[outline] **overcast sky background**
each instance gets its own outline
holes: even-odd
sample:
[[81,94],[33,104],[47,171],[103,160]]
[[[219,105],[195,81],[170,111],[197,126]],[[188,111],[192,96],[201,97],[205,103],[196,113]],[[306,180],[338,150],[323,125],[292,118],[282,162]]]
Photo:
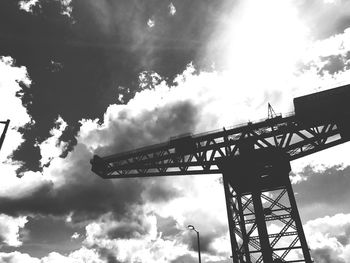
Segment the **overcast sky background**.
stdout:
[[[350,1],[340,0],[145,0],[0,0],[0,85],[1,93],[0,120],[12,119],[1,153],[0,224],[0,262],[12,263],[149,262],[197,262],[196,235],[185,227],[192,223],[201,232],[202,262],[230,262],[230,248],[223,188],[219,175],[211,175],[119,180],[103,180],[92,173],[89,161],[95,152],[101,156],[168,140],[170,136],[187,132],[197,133],[267,117],[267,103],[271,102],[276,112],[286,113],[293,110],[292,99],[298,96],[350,83]],[[296,161],[292,163],[294,188],[308,243],[316,263],[350,263],[350,147],[348,143]]]

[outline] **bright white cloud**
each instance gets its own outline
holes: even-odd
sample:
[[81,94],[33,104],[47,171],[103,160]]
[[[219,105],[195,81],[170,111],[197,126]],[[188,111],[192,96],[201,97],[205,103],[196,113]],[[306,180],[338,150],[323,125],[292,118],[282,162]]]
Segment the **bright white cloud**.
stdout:
[[51,252],[48,256],[41,258],[32,257],[25,253],[21,253],[17,251],[9,253],[0,253],[0,262],[13,263],[21,263],[25,262],[32,263],[63,263],[61,262],[68,263],[102,263],[106,262],[102,260],[97,252],[93,249],[88,249],[82,246],[82,248],[71,253],[67,255],[63,255],[59,253],[55,252]]
[[16,251],[14,252],[8,253],[0,252],[0,260],[1,262],[12,263],[20,263],[24,262],[29,263],[41,263],[39,259],[31,257],[29,254],[23,253],[21,253]]
[[23,0],[19,2],[19,8],[27,12],[32,12],[32,10],[33,6],[37,5],[39,1],[40,0]]
[[82,248],[73,252],[68,255],[65,256],[55,252],[50,253],[47,257],[42,258],[39,263],[59,263],[63,262],[68,263],[101,263],[105,262],[100,257],[97,252],[93,249],[88,249],[84,247],[82,247]]
[[[41,6],[40,5],[40,1],[38,0],[23,0],[19,2],[19,7],[20,9],[30,13],[33,12],[33,7],[37,5]],[[72,11],[73,11],[71,3],[72,3],[72,0],[57,0],[60,1],[63,8],[62,9],[62,14],[67,16],[70,17],[71,17]]]
[[66,148],[67,147],[67,143],[58,140],[67,126],[67,123],[59,116],[50,132],[51,137],[49,137],[44,141],[38,145],[40,149],[41,158],[40,162],[42,166],[49,165],[50,161],[55,158],[59,157]]
[[19,232],[21,228],[23,228],[27,221],[26,217],[17,217],[17,218],[5,215],[6,214],[0,214],[0,239],[6,244],[10,246],[17,247],[23,244],[19,237]]
[[147,225],[146,230],[142,235],[138,235],[134,237],[123,238],[123,237],[111,239],[109,235],[113,230],[115,231],[121,228],[138,228],[134,225],[137,222],[126,222],[120,221],[107,215],[103,216],[100,221],[89,224],[86,228],[87,238],[86,236],[85,245],[97,247],[109,251],[110,255],[114,257],[119,261],[124,262],[136,262],[141,261],[159,263],[164,262],[168,262],[180,255],[184,254],[186,251],[186,246],[176,241],[176,239],[170,241],[162,239],[157,231],[156,222],[156,218],[152,213],[147,215],[142,215],[143,219],[141,222]]
[[[39,173],[30,171],[25,174],[28,174],[21,179],[16,177],[16,169],[18,169],[20,164],[5,158],[12,154],[24,140],[21,133],[18,132],[18,128],[28,125],[32,125],[33,121],[22,104],[20,97],[23,92],[19,84],[20,82],[27,86],[30,86],[31,81],[27,75],[26,68],[24,67],[16,67],[12,58],[8,57],[0,57],[0,72],[2,72],[0,79],[0,87],[3,103],[0,104],[0,116],[1,120],[10,119],[10,123],[0,155],[2,163],[0,165],[0,171],[3,183],[0,192],[1,197],[10,195],[15,196],[24,195],[28,194],[39,185],[46,181]],[[1,133],[3,128],[1,127]]]
[[0,165],[0,171],[3,183],[0,189],[0,196],[8,196],[17,197],[27,195],[34,191],[38,186],[48,182],[48,178],[44,178],[40,173],[29,171],[21,179],[16,177],[16,170],[20,167],[19,163],[5,158],[12,154],[14,150],[16,150],[24,140],[21,133],[18,132],[18,128],[34,124],[33,121],[23,105],[20,98],[23,93],[20,83],[29,87],[31,83],[25,67],[16,67],[12,58],[8,57],[0,57],[0,72],[2,72],[0,79],[0,87],[3,103],[0,104],[0,116],[1,120],[10,119],[10,125],[6,135],[0,155],[2,163]]
[[68,17],[72,17],[71,16],[73,9],[71,4],[72,2],[72,0],[61,0],[61,3],[64,8],[62,12],[62,14],[67,15]]
[[152,18],[151,18],[147,21],[147,25],[149,28],[153,28],[155,25],[155,20]]
[[304,225],[304,229],[307,237],[309,247],[316,262],[350,262],[350,214],[338,214],[331,217],[327,216],[323,218],[319,218],[308,222]]

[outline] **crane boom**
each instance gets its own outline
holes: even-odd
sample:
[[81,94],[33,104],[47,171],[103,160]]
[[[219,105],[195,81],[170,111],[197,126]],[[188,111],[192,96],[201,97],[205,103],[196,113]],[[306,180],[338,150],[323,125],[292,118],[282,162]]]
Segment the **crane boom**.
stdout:
[[205,174],[214,174],[221,173],[217,165],[218,158],[233,156],[239,156],[244,149],[243,145],[253,145],[255,149],[277,148],[282,150],[289,155],[289,160],[293,160],[345,142],[350,139],[346,136],[342,136],[342,131],[335,121],[325,121],[317,125],[313,124],[308,125],[301,123],[295,115],[285,117],[278,117],[244,125],[238,127],[225,129],[219,131],[202,134],[171,139],[169,142],[125,153],[108,156],[102,158],[95,156],[91,162],[93,171],[103,178],[118,178],[137,177],[182,175]]

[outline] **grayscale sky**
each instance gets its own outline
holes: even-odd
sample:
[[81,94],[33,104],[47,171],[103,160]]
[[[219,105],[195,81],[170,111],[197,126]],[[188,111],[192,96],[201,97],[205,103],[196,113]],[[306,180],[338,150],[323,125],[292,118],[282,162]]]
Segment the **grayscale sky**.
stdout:
[[[219,175],[205,175],[162,178],[103,180],[91,172],[90,160],[95,152],[101,156],[168,140],[172,136],[187,132],[197,133],[256,120],[267,117],[267,103],[271,102],[276,112],[287,113],[294,110],[292,102],[294,97],[350,83],[350,1],[344,0],[103,0],[0,0],[0,120],[11,119],[11,124],[0,154],[0,262],[13,263],[21,262],[38,263],[66,262],[71,263],[133,262],[164,263],[197,262],[196,236],[185,228],[191,223],[201,232],[202,258],[205,263],[230,262],[230,247],[223,189]],[[291,176],[309,246],[316,263],[350,263],[350,144],[344,144],[293,162]]]

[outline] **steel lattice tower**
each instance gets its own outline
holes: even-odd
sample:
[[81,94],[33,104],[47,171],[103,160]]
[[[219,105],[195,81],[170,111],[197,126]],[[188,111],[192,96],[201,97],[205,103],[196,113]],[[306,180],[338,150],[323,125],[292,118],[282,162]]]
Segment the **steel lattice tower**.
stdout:
[[197,135],[188,134],[172,138],[167,142],[148,147],[104,157],[95,156],[91,161],[93,171],[104,179],[119,178],[205,174],[222,174],[225,194],[233,259],[233,263],[268,262],[312,262],[289,177],[291,161],[346,142],[350,140],[350,126],[349,122],[350,112],[350,85],[341,87],[293,99],[296,113],[285,117],[275,115],[269,105],[269,118],[265,120]]

